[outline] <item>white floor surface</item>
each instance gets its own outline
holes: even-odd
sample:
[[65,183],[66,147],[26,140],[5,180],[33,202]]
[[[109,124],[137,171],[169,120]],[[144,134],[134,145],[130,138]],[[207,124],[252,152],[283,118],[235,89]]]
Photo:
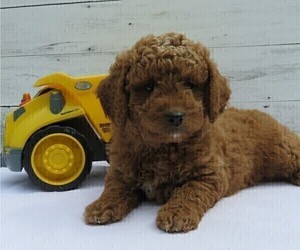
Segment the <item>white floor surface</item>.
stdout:
[[272,249],[296,250],[300,249],[300,188],[286,183],[265,184],[244,190],[233,196],[223,199],[213,208],[209,210],[200,223],[198,229],[189,233],[179,234],[170,234],[160,231],[154,223],[159,206],[151,203],[145,203],[133,211],[122,221],[114,224],[103,226],[88,226],[84,224],[82,215],[85,206],[98,197],[103,190],[103,179],[105,172],[105,166],[94,166],[90,175],[79,189],[66,192],[44,192],[33,186],[25,172],[19,173],[14,173],[5,168],[1,168],[1,250],[18,250],[22,249],[39,250],[76,250],[103,249],[108,250],[119,249],[123,250],[146,249],[187,249],[236,249],[240,250],[249,249],[263,250]]

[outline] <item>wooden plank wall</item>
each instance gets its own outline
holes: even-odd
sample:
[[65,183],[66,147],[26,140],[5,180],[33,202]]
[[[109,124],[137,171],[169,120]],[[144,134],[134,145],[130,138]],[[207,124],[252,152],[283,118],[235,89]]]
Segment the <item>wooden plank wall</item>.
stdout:
[[97,1],[55,0],[1,0],[1,128],[3,128],[3,116],[13,107],[18,105],[23,91],[30,91],[33,95],[36,91],[31,85],[40,77],[55,71],[61,71],[74,75],[81,75],[105,73],[119,51],[129,47],[140,37],[150,33],[160,34],[164,32],[173,31],[183,32],[190,38],[201,41],[209,47],[222,73],[229,78],[233,93],[230,105],[242,108],[256,108],[271,114],[294,130],[300,132],[300,14],[300,0],[228,0],[185,0],[154,0],[150,1],[132,0],[102,0]]

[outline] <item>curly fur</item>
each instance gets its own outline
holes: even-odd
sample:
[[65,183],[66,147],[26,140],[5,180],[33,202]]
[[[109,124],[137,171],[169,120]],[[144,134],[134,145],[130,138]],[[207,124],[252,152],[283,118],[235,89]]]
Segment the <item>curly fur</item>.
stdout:
[[[98,94],[104,111],[112,121],[112,141],[110,149],[110,158],[111,164],[105,179],[105,188],[100,198],[86,208],[85,221],[89,224],[104,224],[121,220],[144,199],[153,200],[163,205],[159,211],[156,222],[159,228],[168,232],[185,232],[196,228],[204,213],[223,197],[233,194],[241,189],[265,181],[284,180],[300,186],[300,139],[295,134],[268,115],[256,110],[240,110],[233,108],[225,110],[231,92],[227,81],[219,72],[215,64],[211,59],[208,49],[201,44],[191,41],[181,34],[169,33],[159,36],[150,35],[141,39],[130,49],[117,56],[116,61],[111,67],[109,76],[99,85]],[[182,124],[174,127],[165,117],[170,111],[184,114]]]

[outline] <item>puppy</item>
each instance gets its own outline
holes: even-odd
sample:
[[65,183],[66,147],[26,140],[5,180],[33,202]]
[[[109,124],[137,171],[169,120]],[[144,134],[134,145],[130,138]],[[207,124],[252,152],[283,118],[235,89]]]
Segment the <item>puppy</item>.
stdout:
[[111,165],[105,178],[105,188],[100,198],[86,208],[84,216],[87,224],[105,224],[119,221],[142,202],[145,198],[163,204],[158,213],[156,221],[158,228],[168,232],[185,232],[196,229],[205,212],[223,197],[231,195],[243,188],[265,181],[283,180],[300,186],[300,138],[268,115],[256,110],[240,110],[233,108],[225,109],[231,93],[227,81],[219,72],[215,64],[211,59],[208,49],[199,43],[191,41],[181,34],[168,33],[160,36],[150,35],[141,39],[130,49],[117,56],[116,61],[111,67],[109,76],[99,84],[98,93],[103,109],[112,122],[112,140],[109,157]]

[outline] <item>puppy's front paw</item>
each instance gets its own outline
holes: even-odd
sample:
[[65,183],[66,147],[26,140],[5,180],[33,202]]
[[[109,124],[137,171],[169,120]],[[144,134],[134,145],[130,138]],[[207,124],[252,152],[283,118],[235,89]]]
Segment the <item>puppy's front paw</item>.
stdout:
[[98,200],[86,207],[84,215],[85,222],[88,224],[97,225],[112,223],[122,219],[125,215],[127,213],[122,213],[122,208],[120,205],[106,204],[103,202]]
[[164,206],[159,210],[158,215],[156,222],[158,227],[162,230],[168,232],[188,232],[188,231],[196,229],[199,223],[199,216],[191,211],[191,210],[181,207],[172,207]]

